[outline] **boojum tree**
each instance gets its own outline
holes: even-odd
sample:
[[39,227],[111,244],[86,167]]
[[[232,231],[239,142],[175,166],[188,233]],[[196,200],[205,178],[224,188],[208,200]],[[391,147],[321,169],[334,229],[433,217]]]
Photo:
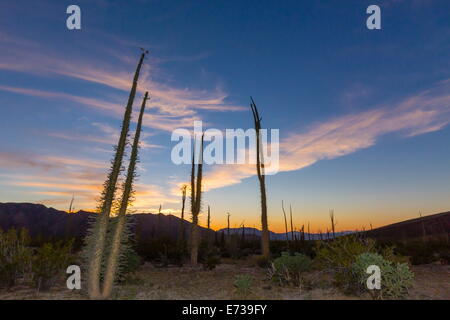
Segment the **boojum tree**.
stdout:
[[184,229],[184,216],[186,197],[187,185],[183,184],[181,188],[182,196],[182,200],[181,217],[179,229],[178,240],[178,244],[181,245],[184,241],[185,236]]
[[191,212],[192,218],[191,241],[191,264],[196,265],[198,261],[198,249],[200,241],[200,236],[198,228],[198,219],[201,207],[202,184],[203,166],[203,156],[204,134],[202,134],[199,153],[197,168],[197,173],[195,167],[195,142],[193,147],[191,173]]
[[285,225],[285,230],[287,250],[289,251],[290,246],[289,237],[287,222],[286,213],[284,207],[284,202],[282,199],[282,209],[284,217]]
[[89,229],[88,236],[86,241],[87,271],[88,275],[87,280],[88,294],[91,299],[101,299],[100,281],[102,270],[102,261],[104,261],[105,248],[109,221],[111,212],[117,189],[117,181],[122,169],[122,164],[126,146],[132,112],[132,108],[137,88],[138,79],[145,56],[148,52],[146,51],[142,53],[135,72],[131,89],[123,118],[121,131],[118,143],[115,149],[115,153],[107,179],[104,184],[104,188],[100,198],[99,211],[98,215]]
[[261,122],[262,118],[260,116],[256,105],[252,97],[251,99],[251,104],[250,104],[253,116],[254,123],[256,134],[256,168],[259,184],[260,189],[261,205],[261,222],[262,230],[261,239],[262,253],[264,257],[268,258],[270,257],[270,253],[269,240],[270,242],[268,226],[267,207],[266,189],[265,180],[264,159],[262,159],[263,155],[261,143]]
[[116,277],[119,265],[119,262],[122,250],[122,245],[125,239],[127,233],[126,226],[126,216],[127,210],[133,190],[133,184],[136,173],[136,165],[138,161],[139,144],[143,118],[145,110],[146,102],[148,99],[148,92],[146,92],[143,99],[139,115],[130,158],[126,179],[123,186],[123,191],[116,223],[113,235],[110,252],[107,263],[103,287],[102,297],[106,299],[110,297]]

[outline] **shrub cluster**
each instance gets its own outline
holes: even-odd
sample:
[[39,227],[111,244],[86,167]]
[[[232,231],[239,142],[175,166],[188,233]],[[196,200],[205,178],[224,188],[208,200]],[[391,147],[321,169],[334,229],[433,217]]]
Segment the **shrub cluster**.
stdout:
[[273,280],[277,282],[281,285],[291,285],[300,286],[302,282],[302,273],[310,270],[312,265],[312,260],[307,256],[303,254],[298,253],[290,254],[284,251],[279,258],[274,259],[269,270],[269,277]]
[[31,248],[29,245],[29,236],[25,229],[18,231],[14,229],[10,229],[6,232],[0,230],[0,287],[4,287],[9,288],[15,285],[20,278],[25,282],[30,281],[34,287],[40,290],[45,290],[50,288],[60,276],[64,276],[64,271],[70,260],[73,241],[52,243],[46,243],[38,248]]
[[[374,253],[364,253],[357,256],[356,260],[353,264],[351,269],[356,283],[360,292],[367,292],[375,299],[401,299],[407,297],[409,289],[413,283],[413,274],[406,263],[395,263],[384,259],[381,255]],[[367,268],[372,265],[378,266],[380,268],[381,276],[380,289],[368,289],[367,283],[368,275],[366,272]]]
[[9,288],[15,285],[17,280],[25,276],[29,271],[31,264],[32,251],[28,246],[30,240],[27,233],[23,228],[19,233],[14,229],[9,229],[6,233],[0,229],[0,287],[4,287]]

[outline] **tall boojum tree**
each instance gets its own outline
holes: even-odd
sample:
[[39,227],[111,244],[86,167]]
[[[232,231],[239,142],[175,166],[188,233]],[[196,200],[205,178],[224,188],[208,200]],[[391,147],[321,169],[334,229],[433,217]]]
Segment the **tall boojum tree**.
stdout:
[[142,53],[135,72],[131,89],[125,111],[119,141],[115,149],[115,155],[111,163],[111,168],[107,178],[104,184],[104,189],[101,196],[98,215],[90,228],[86,243],[88,266],[88,279],[87,283],[88,289],[88,295],[93,299],[98,299],[102,298],[100,286],[101,286],[100,280],[102,271],[102,261],[104,261],[104,257],[108,227],[111,212],[117,189],[117,182],[122,168],[123,158],[127,142],[133,104],[136,93],[138,80],[143,62],[145,57],[148,52],[146,51]]
[[264,257],[268,258],[270,257],[269,234],[268,225],[267,208],[266,187],[265,182],[264,159],[262,159],[261,132],[260,134],[261,126],[261,122],[262,118],[260,116],[256,105],[252,97],[251,99],[251,104],[250,104],[253,116],[255,130],[256,132],[256,166],[257,174],[259,182],[261,202],[261,222],[262,230],[261,239],[262,253]]
[[133,184],[136,173],[136,166],[138,159],[139,144],[143,118],[146,102],[148,99],[148,92],[146,92],[143,99],[138,120],[131,153],[126,179],[124,183],[122,198],[120,203],[120,207],[115,228],[113,235],[110,253],[108,258],[105,275],[103,290],[102,294],[103,298],[109,298],[112,292],[114,281],[115,281],[120,257],[122,243],[124,240],[124,236],[126,232],[126,214],[130,198],[133,192]]

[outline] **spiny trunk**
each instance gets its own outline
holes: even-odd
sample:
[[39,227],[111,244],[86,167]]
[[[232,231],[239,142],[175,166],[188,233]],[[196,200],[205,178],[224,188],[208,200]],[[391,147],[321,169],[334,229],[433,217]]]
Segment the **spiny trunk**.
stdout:
[[290,217],[291,233],[291,240],[293,241],[297,240],[295,238],[293,224],[292,211],[292,207],[290,204]]
[[289,236],[287,223],[286,212],[285,214],[284,203],[282,199],[282,210],[284,215],[285,227],[286,240],[287,248],[288,252],[289,250],[290,245],[289,243],[289,239],[288,235]]
[[148,98],[148,92],[146,92],[141,107],[132,148],[129,165],[128,169],[119,211],[117,219],[118,219],[116,227],[114,231],[110,254],[108,258],[102,295],[104,299],[108,299],[111,295],[118,268],[121,246],[125,230],[126,220],[126,214],[132,191],[136,165],[138,158],[139,143],[143,118],[146,102]]
[[261,237],[262,253],[265,258],[270,258],[269,233],[268,227],[267,208],[266,189],[265,184],[264,163],[261,158],[261,143],[260,139],[261,119],[258,112],[257,107],[255,103],[251,97],[251,107],[254,120],[255,129],[256,133],[256,164],[258,180],[259,180],[261,200],[261,215],[262,233]]
[[178,239],[180,246],[184,241],[184,215],[185,207],[186,193],[187,185],[183,185],[181,189],[182,191],[182,203],[181,216],[179,234]]
[[101,266],[105,245],[109,219],[112,205],[117,187],[116,186],[118,177],[120,173],[125,149],[126,145],[133,104],[135,96],[140,70],[146,53],[142,53],[134,77],[132,86],[126,108],[122,125],[121,133],[110,173],[105,184],[105,190],[103,196],[103,202],[101,208],[101,212],[93,231],[94,233],[92,237],[95,241],[89,263],[88,270],[88,293],[91,299],[101,299],[100,284],[100,280]]
[[199,162],[197,168],[197,176],[195,179],[195,145],[194,150],[192,162],[191,177],[191,202],[192,222],[191,245],[191,264],[196,265],[198,261],[198,250],[200,239],[200,235],[198,231],[198,216],[200,211],[201,205],[202,181],[203,157],[203,153],[204,135],[202,135],[201,142],[199,157]]

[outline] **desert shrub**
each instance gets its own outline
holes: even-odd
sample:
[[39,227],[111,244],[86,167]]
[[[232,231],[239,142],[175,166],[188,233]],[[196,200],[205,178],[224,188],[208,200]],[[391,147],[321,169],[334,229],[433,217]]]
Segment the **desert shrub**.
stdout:
[[287,285],[292,284],[298,286],[302,283],[301,278],[302,273],[307,271],[311,269],[312,264],[312,260],[307,256],[303,254],[297,253],[292,255],[284,251],[279,258],[277,258],[273,261],[269,270],[269,275],[271,279],[278,282],[282,285]]
[[125,252],[123,258],[123,265],[121,268],[121,273],[125,274],[130,273],[137,271],[137,270],[141,264],[141,258],[136,252],[136,251],[131,248],[128,248]]
[[32,261],[32,280],[35,286],[39,290],[47,290],[54,285],[55,281],[62,276],[71,258],[71,252],[73,241],[71,241],[52,243],[47,243],[37,249]]
[[[357,287],[358,285],[359,292],[368,292],[374,299],[400,299],[405,298],[408,294],[408,290],[412,284],[414,276],[406,263],[397,263],[386,260],[383,256],[375,253],[363,253],[357,257],[352,266],[352,271]],[[381,272],[381,285],[379,290],[375,289],[371,290],[367,288],[367,279],[369,276],[366,272],[367,268],[372,265],[375,265],[379,267]]]
[[0,229],[0,286],[9,288],[15,284],[18,278],[22,277],[30,270],[31,256],[31,249],[27,247],[30,239],[26,230],[22,228],[19,233],[14,229],[9,229],[6,233]]
[[204,270],[213,270],[221,262],[220,255],[220,250],[215,247],[211,247],[207,252],[202,263],[203,265]]
[[326,268],[349,268],[354,262],[357,256],[363,253],[376,251],[374,241],[370,239],[361,239],[354,235],[350,235],[339,237],[331,241],[323,241],[317,242],[316,253],[316,260],[322,266]]
[[396,252],[402,255],[409,256],[411,261],[411,264],[415,265],[426,264],[432,263],[440,260],[444,257],[450,253],[449,247],[447,241],[432,240],[434,241],[412,241],[404,243],[397,243]]
[[238,294],[244,296],[248,295],[251,291],[251,287],[252,285],[253,279],[250,275],[246,274],[236,275],[234,282],[234,285],[236,289]]
[[353,292],[355,289],[355,282],[351,271],[351,267],[361,253],[376,252],[374,240],[368,239],[363,239],[359,238],[355,235],[350,235],[339,237],[331,241],[321,241],[317,243],[315,263],[318,267],[330,269],[334,270],[334,280],[336,285],[345,292]]
[[396,247],[393,244],[392,246],[388,246],[380,249],[378,250],[382,257],[391,262],[398,263],[405,263],[409,265],[410,263],[410,258],[407,256],[400,255],[395,252]]

